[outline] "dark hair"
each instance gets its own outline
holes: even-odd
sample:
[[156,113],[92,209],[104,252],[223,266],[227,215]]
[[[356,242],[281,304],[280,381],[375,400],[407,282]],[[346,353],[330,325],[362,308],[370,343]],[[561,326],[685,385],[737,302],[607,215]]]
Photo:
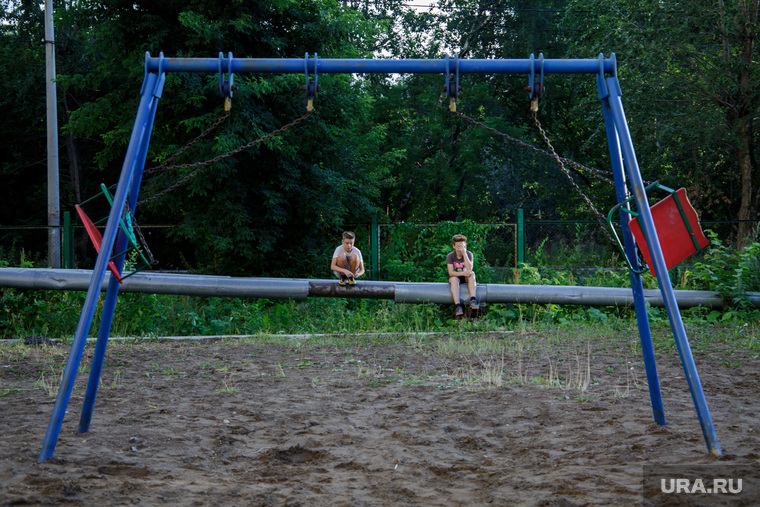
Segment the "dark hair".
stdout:
[[355,235],[353,232],[349,231],[345,231],[342,235],[342,239],[346,239],[355,240]]
[[467,241],[467,237],[463,235],[459,234],[457,234],[452,237],[452,244],[453,244],[464,241],[465,242]]

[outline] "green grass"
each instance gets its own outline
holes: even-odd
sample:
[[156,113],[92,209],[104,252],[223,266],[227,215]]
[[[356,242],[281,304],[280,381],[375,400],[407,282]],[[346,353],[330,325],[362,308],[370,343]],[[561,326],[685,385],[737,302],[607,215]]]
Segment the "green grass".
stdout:
[[[438,332],[453,336],[467,332],[492,333],[506,330],[519,332],[582,328],[609,329],[617,333],[637,326],[632,308],[495,304],[489,306],[484,318],[473,322],[451,320],[451,307],[428,304],[415,305],[363,299],[310,299],[306,301],[275,301],[260,299],[207,298],[146,294],[121,294],[117,304],[110,336],[148,338],[174,336],[310,334],[351,335],[362,341],[361,333],[405,333]],[[745,292],[760,291],[760,241],[751,241],[741,252],[724,244],[709,230],[710,245],[683,265],[673,268],[669,274],[675,288],[718,291],[729,304],[722,310],[695,308],[682,311],[683,318],[701,338],[695,342],[697,347],[709,348],[715,341],[740,339],[744,347],[756,351],[760,311],[750,304]],[[84,292],[38,291],[0,288],[0,339],[17,339],[35,335],[70,340],[75,332],[85,298]],[[572,267],[589,264],[608,265],[595,252],[597,246],[548,242],[548,237],[531,254],[532,265],[502,271],[499,280],[489,280],[493,273],[485,270],[478,277],[483,283],[494,281],[522,284],[631,287],[627,271],[598,268],[578,271]],[[393,247],[384,258],[389,265],[398,267],[410,263],[420,281],[444,281],[443,269],[432,250],[446,250],[451,231],[463,230],[481,242],[472,242],[479,248],[485,248],[487,234],[494,228],[468,222],[456,223],[446,222],[432,228],[398,224]],[[662,329],[669,329],[669,319],[663,308],[648,308],[648,315],[655,335]],[[96,336],[103,297],[101,297],[90,331],[90,337]],[[390,269],[383,270],[391,279],[408,280],[403,268],[396,274]],[[645,288],[657,288],[657,282],[650,273],[642,277]],[[447,346],[459,353],[456,343],[436,343],[445,355]],[[477,346],[492,351],[495,345],[484,338]],[[13,264],[32,267],[22,253]],[[655,344],[663,351],[670,347],[667,341]],[[722,329],[718,334],[704,331],[715,327]],[[9,260],[0,258],[0,266],[11,265]],[[752,239],[760,238],[760,227]]]
[[[297,370],[308,370],[313,385],[329,382],[332,377],[349,375],[362,384],[378,388],[389,385],[412,386],[426,385],[442,389],[492,390],[514,385],[554,390],[559,399],[587,402],[604,393],[622,398],[647,390],[636,321],[631,319],[602,325],[551,326],[547,322],[514,324],[519,330],[490,329],[473,331],[465,324],[452,322],[450,332],[420,333],[411,332],[363,334],[335,333],[312,336],[266,333],[252,334],[243,338],[227,338],[211,342],[183,341],[172,347],[163,347],[150,340],[111,341],[107,357],[117,365],[100,380],[104,389],[153,388],[154,383],[180,381],[196,368],[201,378],[213,380],[220,395],[238,392],[245,381],[240,372],[267,351],[276,348],[280,351],[277,362],[260,371],[259,375],[288,382]],[[21,342],[0,343],[0,397],[23,395],[30,390],[42,391],[46,397],[55,398],[69,351],[67,346],[28,346]],[[760,322],[741,324],[728,324],[706,327],[703,322],[687,324],[691,346],[699,361],[710,361],[728,370],[742,367],[760,357]],[[150,361],[137,381],[125,382],[125,371],[129,370],[129,359],[122,361],[113,358],[128,358],[133,348],[150,347]],[[678,354],[668,327],[654,328],[653,340],[658,360],[665,356],[677,361]],[[94,344],[86,345],[80,368],[81,374],[89,370]],[[245,356],[230,360],[230,350],[242,346],[247,348]],[[83,374],[76,390],[84,390],[87,375]]]
[[[616,335],[638,327],[632,308],[513,304],[490,304],[484,317],[476,321],[453,321],[450,305],[398,304],[386,300],[313,298],[305,301],[276,301],[261,299],[206,298],[147,294],[121,294],[117,304],[110,335],[147,339],[170,336],[251,335],[277,341],[276,335],[306,334],[327,336],[308,338],[313,343],[340,343],[343,336],[350,336],[359,343],[371,344],[375,340],[386,340],[391,333],[405,334],[404,341],[417,346],[434,348],[440,355],[498,353],[506,344],[493,336],[508,331],[524,335],[529,332],[546,333],[550,340],[563,340],[563,330],[592,329]],[[724,245],[710,232],[711,245],[693,259],[693,265],[674,268],[670,274],[675,288],[719,291],[729,304],[722,310],[695,308],[681,311],[696,352],[705,353],[728,342],[736,343],[753,354],[757,354],[760,311],[749,304],[744,292],[760,290],[760,243],[754,242],[740,252]],[[85,297],[83,292],[38,291],[0,288],[0,339],[19,339],[29,336],[42,336],[70,341],[75,333]],[[573,249],[560,249],[548,256],[538,248],[535,258],[537,266],[525,265],[508,273],[507,283],[538,284],[574,284],[630,288],[627,272],[601,269],[583,271],[582,278],[570,268],[544,267],[558,258],[586,259],[577,244]],[[675,350],[667,314],[663,308],[648,308],[648,314],[657,352],[671,353]],[[436,232],[406,231],[437,245],[448,232],[445,227]],[[102,304],[102,296],[90,330],[90,337],[96,336]],[[649,273],[643,277],[645,287],[656,287],[656,280]],[[419,333],[438,333],[447,339],[429,339]],[[480,337],[464,339],[467,333],[478,333]],[[290,338],[282,336],[286,344]]]
[[[513,353],[516,346],[526,347],[524,335],[533,332],[542,333],[550,345],[561,345],[577,328],[611,336],[609,347],[615,343],[614,336],[637,330],[638,325],[632,309],[547,305],[490,305],[483,318],[476,321],[453,321],[450,307],[430,304],[414,305],[372,300],[312,299],[305,301],[280,301],[125,294],[118,302],[110,335],[146,339],[167,336],[243,335],[254,341],[291,344],[293,335],[309,335],[300,339],[303,344],[325,344],[340,347],[348,336],[354,343],[367,345],[395,338],[413,346],[431,349],[441,356],[499,354],[503,349]],[[84,295],[60,292],[14,291],[12,298],[17,302],[24,300],[28,303],[3,310],[12,316],[0,330],[0,339],[20,339],[32,335],[41,335],[70,342],[75,332]],[[728,318],[712,319],[714,311],[697,308],[681,311],[695,353],[706,353],[732,343],[755,356],[760,352],[760,310],[730,310]],[[656,352],[673,354],[676,350],[666,311],[660,308],[649,308],[648,313]],[[624,346],[631,348],[631,353],[641,353],[637,340]],[[97,314],[90,335],[95,337],[98,320]],[[532,352],[527,347],[523,353],[528,355]]]

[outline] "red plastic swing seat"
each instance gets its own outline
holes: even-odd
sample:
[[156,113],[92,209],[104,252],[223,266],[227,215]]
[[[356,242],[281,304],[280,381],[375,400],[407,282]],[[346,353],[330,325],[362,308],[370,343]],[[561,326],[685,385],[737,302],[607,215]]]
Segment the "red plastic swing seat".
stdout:
[[[79,205],[75,205],[75,208],[86,229],[88,234],[98,253],[100,252],[102,240],[102,236],[100,232],[94,224]],[[123,281],[117,267],[113,261],[109,261],[108,268],[121,284]]]
[[[673,193],[650,208],[661,247],[668,270],[678,264],[698,251],[694,243],[684,220],[678,208]],[[700,249],[706,247],[709,243],[702,231],[696,212],[687,198],[685,188],[679,188],[676,193],[683,209],[685,217],[689,224]],[[632,233],[645,261],[650,268],[653,275],[657,276],[646,239],[637,218],[633,218],[629,224]]]

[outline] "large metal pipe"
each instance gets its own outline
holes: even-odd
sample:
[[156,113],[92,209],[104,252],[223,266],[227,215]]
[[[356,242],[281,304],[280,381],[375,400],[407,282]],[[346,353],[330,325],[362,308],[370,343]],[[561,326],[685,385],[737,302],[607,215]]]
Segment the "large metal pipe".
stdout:
[[[309,293],[308,280],[279,279],[271,278],[237,278],[222,276],[190,275],[142,272],[125,279],[120,289],[121,293],[145,293],[183,295],[210,297],[241,297],[302,300],[307,298]],[[0,287],[47,290],[86,291],[92,278],[92,270],[77,270],[18,268],[0,268]],[[103,280],[101,290],[106,292],[111,276],[110,271]]]
[[[445,283],[430,283],[359,281],[356,285],[341,287],[336,280],[269,278],[242,278],[222,276],[194,275],[142,272],[125,279],[119,292],[184,295],[208,297],[230,297],[304,300],[310,297],[329,297],[389,299],[399,303],[429,303],[448,304],[452,302],[449,285]],[[632,290],[625,288],[545,285],[479,284],[476,297],[483,303],[546,304],[597,306],[634,306]],[[0,268],[0,287],[40,290],[86,291],[92,278],[92,270],[39,269],[31,268]],[[724,303],[719,292],[679,290],[675,292],[679,308],[702,307],[721,309]],[[644,299],[654,307],[664,307],[664,302],[660,290],[644,290]],[[754,306],[760,308],[760,293],[749,293],[749,299]],[[102,291],[106,291],[110,277],[109,272],[102,284]],[[461,287],[462,300],[468,299],[467,288]]]
[[331,280],[305,280],[308,284],[308,296],[317,297],[340,297],[359,298],[382,299],[394,299],[396,288],[396,282],[361,281],[352,286],[340,286],[336,278]]

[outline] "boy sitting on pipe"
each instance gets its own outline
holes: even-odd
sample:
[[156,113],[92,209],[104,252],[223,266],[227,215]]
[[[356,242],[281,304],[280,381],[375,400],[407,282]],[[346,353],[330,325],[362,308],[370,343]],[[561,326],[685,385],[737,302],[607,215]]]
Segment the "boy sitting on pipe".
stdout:
[[466,236],[459,234],[452,236],[452,243],[454,251],[449,253],[446,258],[446,262],[448,270],[448,278],[451,292],[455,306],[455,317],[461,317],[464,312],[460,299],[460,284],[465,283],[468,288],[470,296],[470,308],[476,312],[479,308],[478,302],[476,296],[476,278],[473,268],[474,256],[472,252],[467,250]]
[[354,247],[355,235],[353,232],[347,231],[343,233],[341,245],[336,248],[333,254],[330,268],[339,279],[339,285],[344,286],[348,283],[350,285],[354,285],[357,278],[365,273],[363,258],[359,249]]

